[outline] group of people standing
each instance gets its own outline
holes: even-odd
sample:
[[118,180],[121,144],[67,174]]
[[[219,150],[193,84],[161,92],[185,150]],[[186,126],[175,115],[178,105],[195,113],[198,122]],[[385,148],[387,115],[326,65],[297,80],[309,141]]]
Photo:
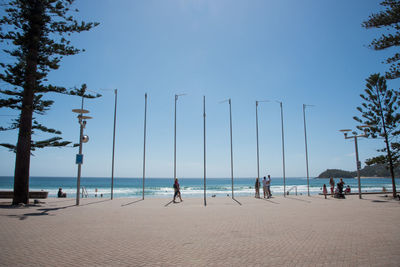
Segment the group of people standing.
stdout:
[[[270,189],[271,179],[269,174],[268,177],[268,181],[264,175],[262,182],[263,186],[263,192],[264,198],[268,198],[272,197],[271,191]],[[256,178],[255,187],[255,198],[260,198],[260,183],[259,178]]]
[[[335,183],[334,178],[330,178],[329,185],[330,185],[331,197],[344,198],[344,194],[347,194],[351,193],[351,189],[349,185],[347,185],[346,189],[343,191],[345,183],[341,177],[340,180],[337,184],[337,188],[335,190]],[[323,193],[325,197],[325,200],[327,197],[327,193],[328,195],[326,184],[324,184],[323,187]]]
[[[264,198],[271,198],[272,196],[270,188],[271,180],[271,178],[269,174],[268,177],[268,181],[264,175],[264,177],[262,181],[263,187],[263,192]],[[173,186],[174,190],[173,204],[174,203],[176,203],[176,197],[180,197],[179,198],[181,202],[183,201],[181,197],[180,186],[177,178],[175,178]],[[255,188],[255,196],[256,198],[260,198],[260,183],[259,178],[256,179]]]

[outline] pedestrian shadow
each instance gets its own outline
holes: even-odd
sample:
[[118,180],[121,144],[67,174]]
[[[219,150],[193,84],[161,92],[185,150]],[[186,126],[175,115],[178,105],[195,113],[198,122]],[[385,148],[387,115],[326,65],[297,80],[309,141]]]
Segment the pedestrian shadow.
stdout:
[[286,200],[287,199],[295,200],[308,203],[311,203],[311,201],[301,199],[297,198],[294,198],[286,196]]
[[144,200],[145,199],[139,199],[125,204],[122,204],[121,207],[127,206],[132,204],[137,203]]
[[275,204],[281,204],[279,203],[278,203],[266,198],[259,198],[261,199],[268,202]]
[[177,204],[182,202],[174,202],[174,200],[171,200],[171,201],[165,204],[164,207],[166,207],[172,203]]

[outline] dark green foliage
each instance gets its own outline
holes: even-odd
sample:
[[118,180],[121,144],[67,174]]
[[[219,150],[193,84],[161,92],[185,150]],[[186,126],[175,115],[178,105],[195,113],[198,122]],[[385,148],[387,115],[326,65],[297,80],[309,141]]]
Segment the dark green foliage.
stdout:
[[[44,115],[50,108],[54,101],[46,99],[47,93],[56,93],[68,95],[77,95],[87,97],[99,97],[85,94],[86,87],[68,89],[62,86],[50,84],[46,78],[50,71],[58,69],[62,58],[69,55],[74,55],[82,51],[73,46],[65,37],[75,33],[89,30],[97,25],[97,23],[78,22],[71,15],[71,6],[74,0],[12,0],[5,4],[5,16],[0,19],[0,40],[5,54],[8,61],[0,63],[3,72],[0,73],[0,79],[8,85],[0,87],[0,108],[15,110],[20,113],[18,119],[13,120],[9,127],[0,127],[0,131],[13,130],[19,129],[17,145],[0,143],[0,145],[16,152],[16,159],[14,183],[14,196],[13,203],[28,203],[30,155],[34,149],[48,147],[60,147],[71,143],[63,140],[60,136],[61,132],[43,125],[38,120],[36,116]],[[56,136],[34,142],[31,137],[37,131]]]
[[[392,47],[398,47],[400,44],[400,1],[396,0],[388,0],[381,2],[380,6],[381,5],[386,8],[385,10],[371,15],[368,20],[363,22],[362,26],[368,29],[373,28],[385,28],[388,33],[382,35],[378,38],[374,39],[369,46],[371,48],[375,50],[381,50],[386,49]],[[386,74],[386,78],[391,79],[395,79],[400,77],[400,53],[396,53],[391,57],[387,58],[384,63],[390,64],[390,69]]]
[[[6,11],[7,15],[0,19],[1,32],[0,33],[0,42],[8,44],[8,49],[3,49],[4,52],[16,60],[12,63],[0,63],[4,72],[0,74],[0,79],[8,84],[8,88],[0,88],[0,108],[6,108],[16,110],[21,110],[24,90],[26,86],[26,71],[29,59],[29,47],[34,39],[38,41],[36,45],[38,54],[35,63],[36,67],[33,91],[33,102],[31,108],[34,114],[43,116],[47,112],[55,101],[44,99],[47,93],[59,93],[69,95],[82,95],[86,87],[68,89],[64,87],[49,84],[46,78],[49,72],[59,68],[59,64],[63,56],[78,54],[80,50],[72,46],[69,41],[62,36],[77,32],[88,31],[98,23],[80,23],[69,16],[70,6],[74,1],[38,0],[34,1],[24,0],[18,1],[10,1],[7,5]],[[38,141],[31,140],[31,150],[38,148],[64,146],[71,143],[66,141],[60,142],[61,137],[55,137],[44,140]],[[41,10],[41,15],[36,26],[40,29],[35,37],[29,30],[31,18],[31,13],[35,2]],[[44,126],[37,122],[33,116],[32,134],[35,130],[60,136],[61,132]],[[8,127],[0,127],[0,131],[14,130],[19,129],[19,119],[15,119]],[[2,143],[0,145],[15,151],[16,145]],[[85,97],[99,97],[86,94]]]
[[371,158],[366,161],[366,165],[380,164],[384,164],[389,168],[393,182],[393,186],[395,187],[394,175],[394,167],[399,165],[400,161],[400,144],[398,138],[400,134],[399,126],[400,118],[400,92],[397,90],[387,89],[386,78],[377,74],[373,74],[366,80],[367,82],[364,92],[366,93],[360,95],[364,102],[356,109],[361,113],[361,117],[352,117],[358,122],[363,125],[367,125],[370,127],[364,128],[367,135],[372,138],[381,138],[385,141],[385,146],[377,151],[385,154]]

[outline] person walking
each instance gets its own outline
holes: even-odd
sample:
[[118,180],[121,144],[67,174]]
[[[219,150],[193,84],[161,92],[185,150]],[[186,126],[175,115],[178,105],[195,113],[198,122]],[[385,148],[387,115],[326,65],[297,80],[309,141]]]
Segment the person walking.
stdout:
[[173,186],[174,188],[174,193],[173,202],[176,203],[176,201],[175,200],[177,196],[178,196],[181,202],[183,201],[181,197],[180,188],[180,186],[177,178],[176,178]]
[[260,186],[259,178],[256,178],[255,187],[255,198],[260,198],[260,194],[259,190]]
[[268,194],[267,198],[271,198],[272,196],[270,188],[271,182],[271,178],[269,174],[268,176],[268,180],[266,182],[267,192],[267,196]]
[[334,195],[334,192],[335,182],[333,178],[334,177],[331,177],[329,182],[331,191],[331,197],[335,196]]
[[267,181],[265,175],[262,182],[263,184],[263,193],[265,199],[266,197],[266,193],[268,196],[267,189]]

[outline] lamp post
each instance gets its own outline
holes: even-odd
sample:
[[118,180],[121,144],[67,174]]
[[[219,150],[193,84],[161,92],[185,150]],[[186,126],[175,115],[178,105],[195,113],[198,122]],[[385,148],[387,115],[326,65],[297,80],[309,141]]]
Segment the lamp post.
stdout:
[[226,100],[225,100],[219,103],[223,103],[228,102],[229,104],[230,123],[230,142],[231,166],[231,174],[232,192],[232,199],[234,199],[234,190],[233,173],[233,146],[232,129],[232,117],[231,104],[231,100],[230,98]]
[[[359,161],[358,146],[357,138],[360,137],[367,137],[367,135],[365,131],[364,134],[358,135],[354,132],[353,131],[354,135],[352,136],[348,136],[348,132],[351,132],[351,129],[343,129],[339,131],[342,132],[343,132],[345,140],[346,139],[354,139],[355,147],[356,160],[357,174],[358,182],[359,198],[362,199],[361,187],[360,174],[361,162]],[[365,128],[370,126],[358,126],[361,128]]]
[[309,187],[309,175],[308,158],[308,153],[307,140],[306,125],[306,121],[305,110],[307,106],[311,107],[314,105],[309,105],[303,104],[303,109],[304,127],[305,145],[306,164],[307,182],[307,188],[308,196],[310,196]]
[[265,100],[261,101],[256,101],[256,135],[257,151],[257,176],[258,180],[260,178],[259,165],[259,142],[258,125],[258,104],[261,102],[269,102],[268,100]]
[[146,147],[146,131],[147,113],[147,93],[145,93],[145,104],[144,121],[144,138],[143,155],[143,185],[142,198],[144,201],[145,189],[145,165]]
[[206,206],[206,118],[205,101],[205,96],[203,96],[203,127],[204,145],[204,206]]
[[114,175],[114,166],[115,144],[115,140],[116,124],[116,120],[117,102],[117,89],[114,90],[115,95],[115,99],[114,114],[113,134],[113,142],[112,159],[112,168],[111,191],[111,201],[113,198],[113,193]]
[[280,104],[281,116],[281,124],[282,142],[282,155],[283,169],[283,173],[284,191],[284,198],[286,195],[286,189],[285,172],[285,160],[284,143],[284,133],[283,116],[283,105],[281,101],[275,101]]
[[89,113],[89,110],[87,110],[83,109],[84,101],[84,92],[83,90],[82,97],[82,101],[81,108],[79,109],[73,109],[72,112],[80,114],[77,116],[80,127],[79,148],[79,154],[76,155],[76,164],[78,164],[77,183],[76,201],[76,205],[79,205],[80,199],[80,189],[81,169],[81,165],[83,164],[82,143],[84,143],[88,142],[89,138],[88,136],[84,135],[83,136],[83,131],[86,125],[86,120],[88,119],[92,119],[92,117],[83,115]]
[[177,108],[177,101],[179,96],[182,96],[187,94],[175,94],[175,104],[174,121],[174,182],[176,178],[176,124]]

